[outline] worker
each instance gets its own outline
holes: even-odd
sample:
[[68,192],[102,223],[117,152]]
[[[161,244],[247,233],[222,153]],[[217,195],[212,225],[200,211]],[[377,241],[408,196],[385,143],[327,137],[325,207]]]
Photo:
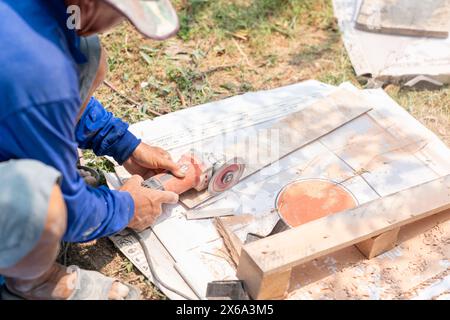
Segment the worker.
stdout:
[[[103,80],[107,69],[105,54],[96,35],[113,27],[127,18],[144,36],[160,40],[173,36],[178,30],[177,14],[167,0],[0,0],[0,252],[0,273],[5,280],[0,292],[1,299],[138,299],[141,293],[134,287],[93,271],[82,270],[76,266],[65,267],[55,262],[60,242],[84,242],[115,234],[128,227],[139,231],[149,227],[161,213],[162,204],[178,202],[178,195],[171,192],[152,190],[141,186],[142,181],[156,170],[169,170],[181,179],[184,175],[165,150],[147,145],[128,131],[128,125],[105,110],[100,102],[91,96]],[[88,186],[77,171],[77,148],[92,149],[97,156],[109,155],[134,175],[119,190],[114,191],[102,186],[95,188]]]

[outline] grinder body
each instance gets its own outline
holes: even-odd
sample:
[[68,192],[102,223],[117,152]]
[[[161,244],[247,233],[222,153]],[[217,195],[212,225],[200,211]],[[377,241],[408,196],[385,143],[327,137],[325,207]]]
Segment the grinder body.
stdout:
[[238,182],[244,170],[245,166],[241,159],[236,158],[231,161],[227,162],[209,153],[201,153],[191,150],[190,152],[183,155],[177,163],[186,176],[180,179],[169,172],[164,172],[156,175],[144,181],[143,186],[154,189],[173,192],[181,194],[192,189],[199,191],[207,190],[212,194],[216,194],[230,188]]
[[198,191],[202,191],[208,187],[207,183],[212,172],[212,164],[202,160],[196,153],[192,152],[183,155],[177,163],[186,176],[182,178],[179,178],[168,172],[164,172],[156,175],[144,181],[143,186],[159,190],[174,192],[178,194],[181,194],[191,189],[195,189]]

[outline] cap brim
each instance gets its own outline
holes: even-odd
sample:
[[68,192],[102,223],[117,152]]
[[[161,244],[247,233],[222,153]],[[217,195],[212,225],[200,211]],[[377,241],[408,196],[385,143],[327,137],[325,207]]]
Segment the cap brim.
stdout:
[[176,34],[179,29],[179,21],[176,11],[168,0],[103,0],[124,14],[136,28],[140,32],[145,36],[157,40],[164,40]]

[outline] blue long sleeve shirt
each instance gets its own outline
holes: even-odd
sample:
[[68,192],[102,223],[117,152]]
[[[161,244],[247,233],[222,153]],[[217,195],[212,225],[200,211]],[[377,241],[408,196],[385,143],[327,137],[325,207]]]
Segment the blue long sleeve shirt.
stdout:
[[77,147],[93,149],[97,155],[110,155],[120,163],[126,160],[138,145],[140,141],[128,131],[128,125],[113,116],[96,100],[92,98],[78,123],[77,118],[81,103],[79,95],[77,64],[86,63],[86,59],[78,49],[79,39],[74,30],[68,30],[66,26],[67,15],[64,0],[0,0],[0,162],[12,159],[36,159],[59,170],[62,175],[61,187],[68,210],[68,227],[64,237],[65,242],[82,242],[113,234],[125,228],[134,213],[134,203],[129,193],[110,190],[106,187],[92,188],[86,185],[77,170]]

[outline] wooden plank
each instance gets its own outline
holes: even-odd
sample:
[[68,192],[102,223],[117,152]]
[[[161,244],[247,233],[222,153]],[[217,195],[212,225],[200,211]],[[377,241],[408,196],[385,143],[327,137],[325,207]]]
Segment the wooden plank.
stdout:
[[286,296],[290,281],[292,268],[283,269],[282,271],[268,274],[261,271],[261,270],[247,251],[242,250],[238,270],[237,276],[240,280],[244,280],[244,287],[248,294],[254,299],[262,300],[271,299],[282,299]]
[[365,31],[411,36],[420,36],[442,38],[447,38],[450,27],[450,0],[364,0],[355,24],[356,28]]
[[[217,230],[222,237],[225,245],[233,261],[236,266],[238,265],[242,246],[243,244],[241,240],[236,236],[231,227],[235,223],[229,219],[234,217],[225,218],[215,217],[215,223]],[[242,219],[238,220],[239,224]]]
[[[362,94],[345,89],[337,89],[337,90],[299,111],[286,116],[269,127],[264,129],[268,132],[276,133],[277,138],[275,146],[273,141],[264,139],[257,134],[261,134],[256,130],[254,135],[245,136],[234,144],[226,146],[224,153],[227,158],[239,157],[243,158],[246,164],[246,169],[241,179],[243,179],[293,152],[341,127],[351,121],[370,111],[372,107]],[[207,191],[197,192],[192,190],[180,196],[180,201],[189,208],[194,208],[212,197]],[[251,149],[257,145],[257,150]],[[278,152],[272,151],[276,147]]]
[[[238,278],[246,282],[246,288],[252,297],[267,297],[268,293],[260,294],[265,278],[269,277],[276,273],[283,273],[295,266],[335,251],[371,238],[382,233],[450,208],[450,175],[443,177],[385,197],[367,203],[356,208],[338,213],[249,244],[243,247],[237,273]],[[255,282],[254,277],[260,278]]]
[[356,246],[361,252],[363,254],[369,259],[371,259],[381,254],[394,248],[397,242],[398,234],[401,228],[395,228],[395,229],[388,231],[377,236],[366,240],[360,243],[356,244]]

